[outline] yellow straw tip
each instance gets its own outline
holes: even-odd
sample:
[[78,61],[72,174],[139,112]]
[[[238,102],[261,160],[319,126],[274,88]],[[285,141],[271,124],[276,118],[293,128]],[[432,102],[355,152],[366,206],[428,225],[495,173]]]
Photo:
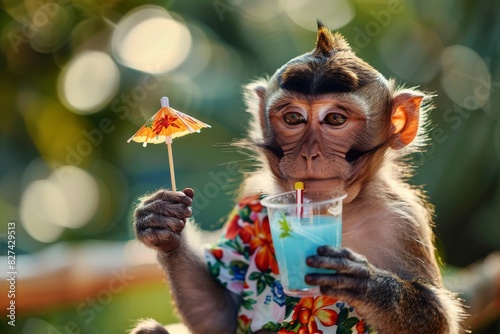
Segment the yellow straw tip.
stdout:
[[294,185],[295,190],[299,190],[302,189],[303,191],[304,187],[304,183],[302,182],[296,182]]

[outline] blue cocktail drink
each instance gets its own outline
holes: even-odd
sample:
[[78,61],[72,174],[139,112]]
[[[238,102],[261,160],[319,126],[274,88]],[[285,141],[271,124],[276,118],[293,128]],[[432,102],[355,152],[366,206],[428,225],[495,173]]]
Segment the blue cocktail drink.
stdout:
[[[342,201],[345,195],[333,195],[328,199],[314,202],[306,197],[312,194],[305,192],[305,202],[301,204],[294,203],[294,192],[265,198],[262,203],[267,207],[274,247],[280,273],[281,284],[288,295],[294,296],[319,295],[319,288],[305,283],[304,278],[307,273],[335,273],[331,270],[308,267],[305,260],[309,256],[317,254],[317,248],[324,245],[341,246],[342,228],[342,221],[341,217]],[[321,198],[326,198],[323,193]]]

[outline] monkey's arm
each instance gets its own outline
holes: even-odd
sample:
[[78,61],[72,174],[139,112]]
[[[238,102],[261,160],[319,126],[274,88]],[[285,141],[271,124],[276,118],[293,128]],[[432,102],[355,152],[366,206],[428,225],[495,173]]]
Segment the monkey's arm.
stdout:
[[171,293],[181,317],[193,334],[200,333],[234,333],[236,326],[236,315],[238,303],[238,298],[215,281],[208,269],[206,264],[190,246],[181,233],[184,227],[186,218],[190,216],[193,193],[192,189],[186,189],[182,192],[174,192],[161,190],[152,195],[142,199],[135,212],[135,229],[137,238],[147,246],[156,250],[160,264],[166,271]]
[[193,334],[200,333],[212,333],[231,334],[235,332],[239,297],[232,293],[216,282],[210,273],[206,264],[189,246],[183,238],[178,248],[172,252],[158,252],[158,258],[167,273],[167,278],[172,296],[183,321],[189,328]]
[[365,318],[369,324],[382,334],[403,333],[424,333],[443,334],[460,333],[459,318],[460,311],[448,292],[426,279],[403,279],[394,273],[380,269],[370,264],[364,256],[358,254],[347,248],[342,248],[325,246],[318,248],[318,255],[309,257],[306,263],[312,267],[334,269],[336,274],[311,274],[306,276],[306,283],[313,285],[319,285],[322,294],[334,296],[347,302],[358,310]]

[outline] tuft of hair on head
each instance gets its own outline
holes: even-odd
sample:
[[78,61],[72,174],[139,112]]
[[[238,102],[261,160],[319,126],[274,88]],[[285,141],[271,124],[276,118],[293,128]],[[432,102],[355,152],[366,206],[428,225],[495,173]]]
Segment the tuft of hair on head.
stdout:
[[332,53],[340,51],[352,51],[348,43],[343,36],[339,33],[334,34],[319,20],[317,20],[318,32],[317,30],[316,47],[314,53],[322,56],[329,57]]
[[165,327],[153,319],[148,318],[146,319],[139,319],[139,320],[135,328],[133,328],[131,332],[128,334],[169,334]]

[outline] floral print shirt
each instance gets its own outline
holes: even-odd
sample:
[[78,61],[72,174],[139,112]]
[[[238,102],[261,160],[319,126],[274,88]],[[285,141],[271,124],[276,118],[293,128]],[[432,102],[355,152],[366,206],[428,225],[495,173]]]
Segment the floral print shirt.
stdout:
[[257,195],[241,200],[231,213],[225,226],[219,243],[206,250],[206,258],[209,269],[218,282],[234,293],[241,296],[241,302],[237,322],[237,333],[250,334],[262,329],[266,329],[280,333],[320,334],[325,333],[368,333],[368,328],[355,310],[344,302],[332,297],[320,295],[312,297],[291,297],[284,294],[279,278],[279,272],[272,242],[270,227],[266,210],[260,203],[260,197]]

